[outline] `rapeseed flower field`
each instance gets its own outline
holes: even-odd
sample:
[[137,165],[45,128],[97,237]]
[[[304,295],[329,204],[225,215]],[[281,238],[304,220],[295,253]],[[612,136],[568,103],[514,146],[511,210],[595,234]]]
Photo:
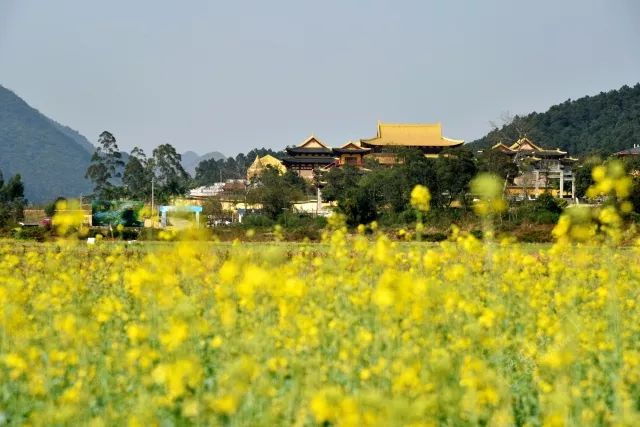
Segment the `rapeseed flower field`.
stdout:
[[[624,207],[625,179],[615,171],[599,170],[602,192],[619,191],[619,201],[590,214],[567,212],[556,228],[556,245],[534,246],[493,239],[489,225],[484,242],[455,230],[449,240],[438,244],[392,242],[369,225],[350,235],[339,217],[332,217],[322,245],[218,245],[195,239],[147,247],[104,242],[89,246],[72,239],[34,246],[0,241],[0,425],[216,425],[249,426],[295,425],[378,426],[640,425],[640,311],[637,304],[640,281],[640,246],[616,247],[623,233],[617,213]],[[428,210],[429,192],[419,188],[412,196],[417,209]],[[489,194],[478,209],[487,215],[502,208]],[[58,222],[66,227],[74,221],[62,217]]]

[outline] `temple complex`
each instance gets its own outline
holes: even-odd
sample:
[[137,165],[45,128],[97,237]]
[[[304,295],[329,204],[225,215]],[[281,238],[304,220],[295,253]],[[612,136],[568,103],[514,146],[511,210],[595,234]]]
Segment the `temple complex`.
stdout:
[[304,178],[309,180],[313,179],[314,171],[349,165],[359,168],[363,168],[365,158],[370,158],[382,165],[393,165],[398,163],[397,153],[398,149],[407,148],[418,149],[426,155],[437,156],[443,149],[461,146],[465,141],[443,137],[441,123],[431,124],[400,124],[378,123],[377,137],[350,142],[338,148],[331,148],[313,136],[308,138],[298,146],[285,148],[288,155],[281,161],[287,169],[294,171]]
[[314,170],[325,168],[335,163],[333,150],[312,135],[299,145],[295,147],[287,147],[286,151],[288,155],[281,160],[287,169],[295,171],[301,177],[308,180],[312,180],[314,176]]
[[519,197],[531,196],[536,197],[544,192],[548,192],[560,198],[567,196],[566,185],[571,182],[570,198],[575,198],[575,179],[572,168],[577,159],[568,156],[566,152],[559,149],[547,149],[535,144],[528,138],[524,137],[509,146],[502,143],[495,144],[491,149],[496,150],[512,158],[513,162],[517,164],[520,170],[520,174],[513,178],[512,184],[507,185],[506,191],[508,195]]

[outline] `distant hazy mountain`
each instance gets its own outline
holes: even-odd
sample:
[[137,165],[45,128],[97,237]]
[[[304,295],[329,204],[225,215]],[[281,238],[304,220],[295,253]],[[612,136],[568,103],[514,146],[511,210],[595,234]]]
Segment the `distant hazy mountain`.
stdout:
[[53,124],[55,126],[63,133],[71,138],[80,145],[86,149],[89,153],[93,154],[96,147],[85,137],[75,130],[61,124],[55,121],[56,120],[49,119]]
[[513,122],[491,132],[481,139],[471,142],[478,148],[486,148],[498,142],[513,143],[523,134],[544,147],[552,149],[559,148],[575,156],[594,154],[606,155],[632,147],[636,144],[640,144],[640,83],[632,87],[624,86],[620,89],[567,101],[550,107],[546,112],[540,113],[535,112],[521,117],[516,116]]
[[181,162],[183,167],[192,177],[195,176],[195,172],[196,168],[201,161],[208,160],[212,158],[216,160],[224,159],[226,158],[222,153],[218,152],[210,152],[200,156],[196,153],[192,151],[187,151],[181,154],[182,160]]
[[53,200],[60,195],[70,197],[89,194],[92,188],[91,183],[84,176],[94,148],[84,137],[77,132],[50,119],[31,107],[12,91],[0,86],[0,169],[6,179],[19,173],[25,185],[25,196],[29,201],[38,203]]

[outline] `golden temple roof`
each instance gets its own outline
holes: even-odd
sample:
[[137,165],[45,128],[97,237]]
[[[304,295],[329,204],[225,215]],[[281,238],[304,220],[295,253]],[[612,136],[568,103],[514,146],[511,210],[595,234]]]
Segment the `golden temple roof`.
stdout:
[[362,145],[361,145],[360,141],[353,141],[349,140],[348,142],[340,147],[338,148],[343,149],[363,149]]
[[298,146],[295,148],[318,148],[331,149],[327,145],[322,142],[313,135],[312,135],[304,141]]
[[543,151],[543,148],[535,144],[527,137],[524,137],[519,139],[513,144],[508,148],[515,151],[522,150],[539,151]]
[[266,155],[262,157],[256,156],[256,158],[247,171],[247,179],[250,180],[257,177],[261,175],[264,170],[269,166],[277,170],[280,174],[284,174],[287,170],[280,160],[270,155]]
[[546,149],[534,143],[527,137],[524,137],[519,139],[514,143],[510,146],[506,146],[506,145],[502,143],[498,143],[491,147],[493,149],[497,149],[503,152],[508,153],[526,152],[529,153],[537,153],[554,156],[565,155],[568,153],[557,148],[555,149]]
[[465,141],[448,138],[442,136],[442,128],[440,123],[430,124],[402,124],[378,123],[378,132],[375,138],[360,140],[364,143],[369,145],[386,146],[425,147],[455,147],[464,143]]

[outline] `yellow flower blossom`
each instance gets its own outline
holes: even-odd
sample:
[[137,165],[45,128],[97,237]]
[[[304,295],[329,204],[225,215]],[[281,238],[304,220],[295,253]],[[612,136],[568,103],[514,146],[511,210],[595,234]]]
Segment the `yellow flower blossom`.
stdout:
[[411,193],[410,200],[411,206],[418,210],[423,212],[427,212],[430,208],[431,195],[427,187],[420,185],[416,185],[413,189]]

